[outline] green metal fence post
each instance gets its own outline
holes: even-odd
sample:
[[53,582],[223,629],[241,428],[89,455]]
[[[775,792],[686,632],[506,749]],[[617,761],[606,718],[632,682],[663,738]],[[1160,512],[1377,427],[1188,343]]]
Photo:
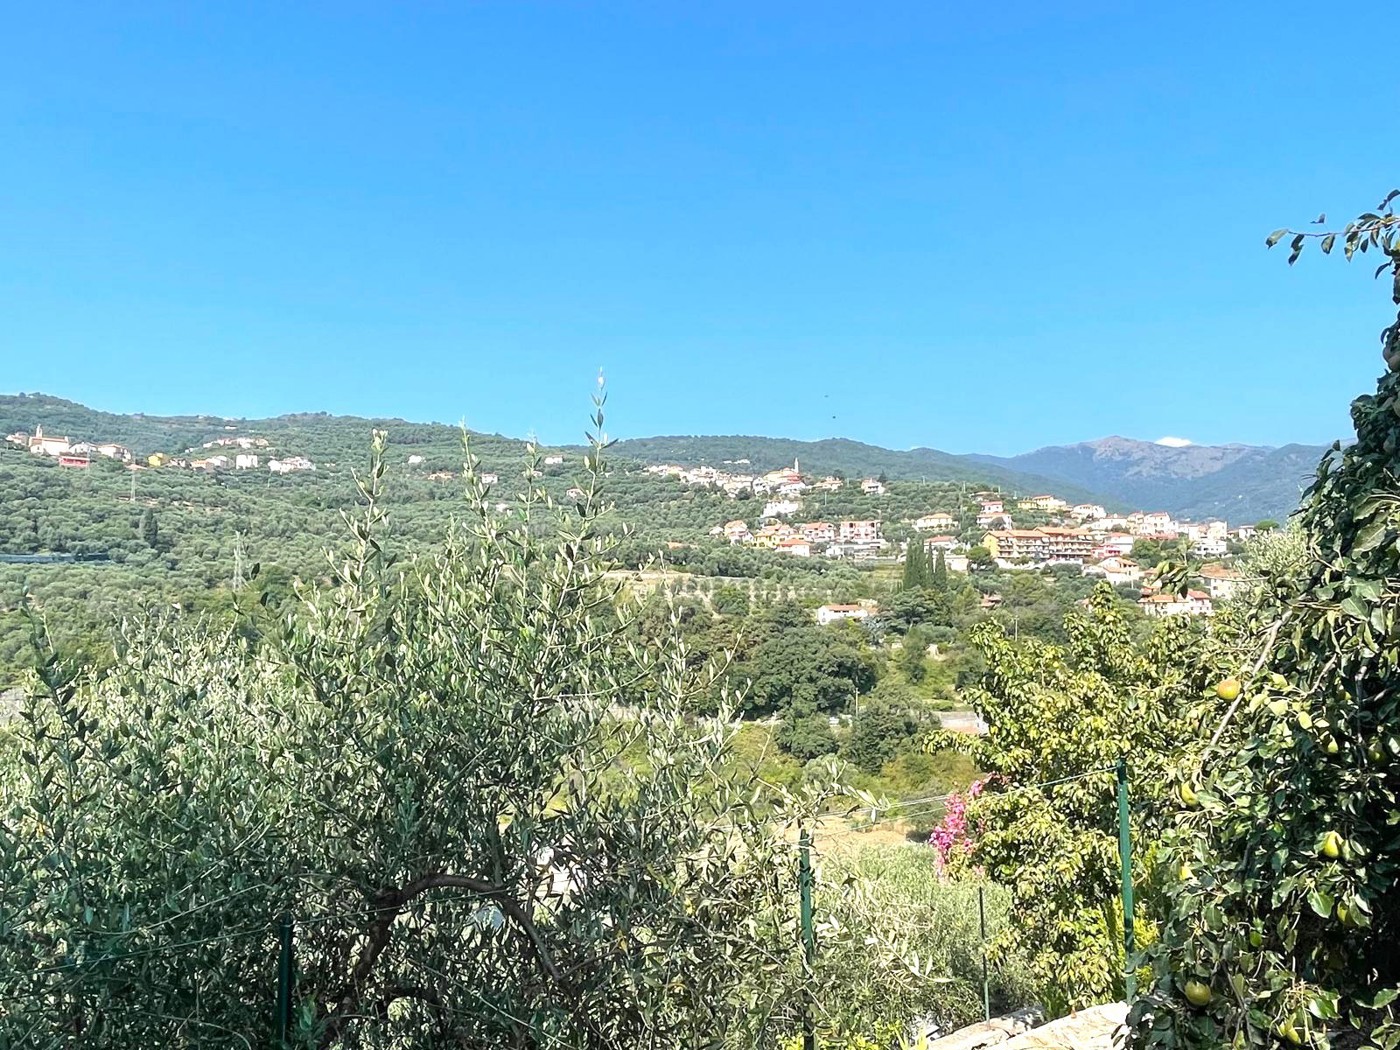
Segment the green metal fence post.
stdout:
[[278,917],[277,932],[279,944],[278,983],[276,1014],[277,1050],[285,1050],[289,1042],[293,1012],[294,957],[293,948],[294,926],[290,913],[284,912]]
[[986,926],[984,896],[984,885],[978,884],[978,902],[982,957],[982,974],[984,1009],[984,1019],[990,1021],[989,973],[988,966],[986,940],[987,935]]
[[[815,939],[813,919],[813,876],[810,854],[811,836],[804,828],[799,835],[799,882],[801,930],[806,968],[809,979],[809,986],[815,958]],[[809,999],[804,1005],[804,1029],[803,1044],[804,1050],[815,1050],[815,1033],[809,992]]]
[[1119,845],[1122,881],[1123,934],[1125,953],[1125,986],[1126,998],[1131,1000],[1135,993],[1135,976],[1132,959],[1135,950],[1134,907],[1131,861],[1131,834],[1130,830],[1128,780],[1126,758],[1120,758],[1117,763],[1117,790],[1119,833]]

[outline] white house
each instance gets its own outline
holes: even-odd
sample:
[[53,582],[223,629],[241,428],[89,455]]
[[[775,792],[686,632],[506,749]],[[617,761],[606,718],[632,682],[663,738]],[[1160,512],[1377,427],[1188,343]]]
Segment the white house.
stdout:
[[777,551],[799,557],[810,557],[812,552],[810,542],[804,538],[797,536],[793,536],[777,541],[773,548]]
[[60,456],[67,454],[71,447],[67,437],[57,438],[43,436],[42,426],[38,426],[34,435],[28,439],[29,452],[37,455]]
[[864,606],[856,604],[827,604],[818,608],[815,613],[817,624],[825,625],[842,620],[863,620],[869,618],[871,610]]
[[838,528],[838,538],[843,543],[879,543],[881,539],[881,522],[877,520],[848,520],[840,522]]
[[1108,583],[1114,585],[1138,583],[1143,577],[1144,573],[1139,564],[1125,557],[1109,557],[1095,565],[1085,566],[1084,573],[1103,576]]
[[414,454],[408,457],[407,461],[408,465],[413,466],[419,465],[424,462],[424,458],[422,455]]
[[1050,494],[1042,494],[1019,500],[1019,506],[1026,509],[1038,509],[1048,513],[1055,513],[1065,510],[1069,505],[1066,501]]
[[885,494],[886,490],[885,485],[876,479],[866,479],[861,482],[861,490],[863,494],[881,496]]
[[1083,521],[1104,519],[1107,515],[1105,508],[1100,505],[1088,504],[1080,504],[1070,508],[1070,515],[1077,520]]
[[544,457],[543,461],[544,465],[558,465],[563,463],[564,457],[558,454],[552,454]]
[[1203,536],[1195,541],[1191,548],[1191,552],[1194,557],[1205,559],[1222,557],[1228,553],[1227,541],[1222,538],[1209,538]]
[[273,458],[269,460],[269,468],[272,473],[286,474],[299,471],[314,471],[315,467],[312,461],[304,457],[295,456],[282,459]]
[[236,455],[234,461],[235,469],[239,470],[256,469],[260,466],[260,458],[257,454],[241,453]]
[[945,512],[935,512],[920,517],[913,522],[914,528],[923,531],[936,531],[941,532],[955,528],[957,523],[953,515]]
[[1175,615],[1213,615],[1213,605],[1209,594],[1196,590],[1189,590],[1185,596],[1167,593],[1160,593],[1144,596],[1138,603],[1144,614],[1150,617],[1165,617]]
[[1140,534],[1165,535],[1169,533],[1174,534],[1179,530],[1168,512],[1143,513],[1137,527]]
[[798,502],[791,500],[771,500],[766,503],[761,516],[765,518],[771,518],[787,516],[796,513],[802,505]]
[[1206,565],[1200,571],[1200,575],[1206,582],[1211,598],[1217,600],[1224,600],[1233,596],[1245,580],[1245,576],[1236,570],[1217,565]]

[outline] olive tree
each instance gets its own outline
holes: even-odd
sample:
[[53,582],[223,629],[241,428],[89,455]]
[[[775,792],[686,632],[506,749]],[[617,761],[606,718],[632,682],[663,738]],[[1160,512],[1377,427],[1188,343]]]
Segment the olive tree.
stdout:
[[694,693],[713,689],[709,670],[690,668],[680,636],[647,644],[629,629],[630,608],[609,578],[608,541],[601,537],[601,406],[577,506],[558,509],[535,484],[538,455],[525,464],[519,498],[498,513],[468,451],[465,513],[436,552],[397,562],[383,495],[385,436],[378,434],[357,507],[346,513],[349,547],[333,560],[331,586],[302,590],[300,610],[252,644],[237,630],[162,616],[127,624],[112,668],[99,676],[51,658],[29,691],[0,762],[0,1047],[266,1046],[273,1031],[279,915],[295,923],[296,976],[292,1044],[307,1047],[649,1047],[769,1044],[792,1030],[784,1010],[799,980],[793,821],[816,799],[777,796],[726,771],[727,721],[689,718]]

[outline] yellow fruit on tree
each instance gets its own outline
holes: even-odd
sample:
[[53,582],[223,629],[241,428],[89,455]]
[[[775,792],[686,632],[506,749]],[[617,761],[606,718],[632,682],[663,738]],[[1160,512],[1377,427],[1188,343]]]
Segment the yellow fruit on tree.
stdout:
[[1186,982],[1184,989],[1187,1000],[1194,1006],[1199,1008],[1208,1005],[1213,996],[1210,986],[1203,982],[1194,978]]
[[1228,702],[1233,701],[1238,697],[1241,691],[1241,685],[1238,679],[1232,677],[1228,677],[1217,684],[1216,689],[1216,693],[1219,698]]
[[1337,859],[1340,855],[1343,843],[1342,836],[1334,830],[1328,830],[1323,837],[1320,848],[1321,854],[1329,859]]
[[1178,870],[1179,879],[1184,882],[1190,881],[1194,875],[1193,870],[1188,862],[1183,862],[1180,866]]
[[1184,805],[1190,807],[1197,806],[1198,800],[1196,793],[1188,783],[1183,782],[1179,789],[1179,796]]

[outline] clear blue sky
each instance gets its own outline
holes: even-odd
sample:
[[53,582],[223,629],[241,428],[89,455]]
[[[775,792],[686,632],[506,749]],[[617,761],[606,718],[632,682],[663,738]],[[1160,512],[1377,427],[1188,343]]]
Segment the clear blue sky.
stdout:
[[111,410],[256,415],[308,409],[435,419],[560,442],[580,436],[598,367],[609,374],[612,435],[743,432],[1005,453],[1110,434],[1266,443],[1327,441],[1348,432],[1347,404],[1381,369],[1376,334],[1391,308],[1370,267],[1308,257],[1292,271],[1262,241],[1273,227],[1368,209],[1400,179],[1394,65],[1370,64],[1362,44],[1391,24],[1392,3],[822,2],[367,4],[9,4],[0,33],[0,392],[43,390]]

